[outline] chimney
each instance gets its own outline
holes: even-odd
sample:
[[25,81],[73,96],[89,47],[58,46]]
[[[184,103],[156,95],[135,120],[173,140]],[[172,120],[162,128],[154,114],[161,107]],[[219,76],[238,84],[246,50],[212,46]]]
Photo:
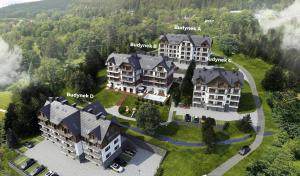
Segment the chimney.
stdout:
[[68,101],[67,100],[63,100],[62,102],[61,100],[61,104],[63,104],[63,105],[68,103]]
[[93,109],[94,108],[89,108],[87,111],[87,112],[92,113]]
[[103,115],[105,114],[102,112],[98,112],[100,113],[96,114],[96,118],[97,120],[101,118],[102,114]]
[[49,97],[48,99],[51,103],[52,102],[54,98],[53,97]]

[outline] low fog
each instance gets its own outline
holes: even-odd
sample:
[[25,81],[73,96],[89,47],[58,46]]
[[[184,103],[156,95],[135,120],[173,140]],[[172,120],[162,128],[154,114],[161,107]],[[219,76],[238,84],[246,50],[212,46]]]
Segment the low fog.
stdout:
[[21,74],[19,71],[21,66],[22,58],[22,52],[20,48],[16,46],[12,48],[9,47],[8,43],[6,43],[0,36],[0,88],[7,86],[16,81],[20,78]]
[[260,10],[256,15],[256,19],[257,18],[265,33],[270,29],[274,28],[278,28],[283,26],[283,30],[284,34],[283,40],[282,47],[287,49],[294,48],[299,49],[300,51],[300,0],[295,0],[295,2],[290,6],[281,11],[276,11],[268,9],[264,10]]

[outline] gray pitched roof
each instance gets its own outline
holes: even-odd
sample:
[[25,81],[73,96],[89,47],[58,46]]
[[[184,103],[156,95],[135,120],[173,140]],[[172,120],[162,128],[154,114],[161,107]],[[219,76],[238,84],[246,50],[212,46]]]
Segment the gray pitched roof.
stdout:
[[201,46],[202,43],[206,41],[211,48],[212,43],[212,39],[209,37],[204,37],[197,35],[178,34],[165,34],[167,35],[162,35],[160,36],[160,40],[166,40],[170,43],[168,44],[176,45],[180,44],[183,41],[189,41],[194,44],[193,45],[197,46]]
[[[57,125],[62,124],[66,126],[70,131],[74,135],[80,135],[87,138],[89,134],[93,133],[100,143],[102,142],[111,124],[111,121],[100,118],[99,114],[107,115],[107,113],[101,104],[97,102],[90,104],[81,110],[70,105],[61,102],[56,100],[52,101],[47,101],[44,105],[40,110],[47,118],[50,122]],[[92,108],[92,112],[87,111]]]
[[195,85],[196,81],[196,80],[200,79],[205,83],[203,84],[207,84],[219,77],[226,81],[231,87],[234,87],[235,83],[239,82],[242,86],[244,82],[244,77],[242,73],[239,71],[227,71],[221,68],[214,68],[210,69],[202,68],[198,68],[194,70],[193,78],[192,80]]
[[108,63],[108,61],[112,61],[118,66],[119,66],[123,63],[128,63],[132,65],[135,69],[137,69],[141,68],[145,70],[151,70],[160,64],[161,64],[166,68],[164,69],[169,70],[173,67],[173,63],[170,61],[166,61],[166,59],[164,57],[160,56],[154,56],[138,54],[139,55],[133,54],[134,55],[126,54],[121,54],[113,53],[111,54],[110,54],[107,60]]
[[139,59],[135,56],[134,55],[122,54],[113,53],[109,55],[107,61],[108,61],[112,60],[115,64],[119,66],[124,63],[126,63],[130,64],[136,69],[140,69],[141,67],[140,62],[139,64]]

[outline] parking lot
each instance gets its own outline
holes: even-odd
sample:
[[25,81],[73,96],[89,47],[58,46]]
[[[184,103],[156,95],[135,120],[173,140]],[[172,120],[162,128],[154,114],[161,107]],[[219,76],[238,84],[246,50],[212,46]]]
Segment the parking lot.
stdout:
[[97,166],[91,162],[79,163],[79,161],[64,155],[60,150],[59,146],[49,141],[44,140],[31,149],[25,152],[25,155],[30,158],[34,158],[36,160],[41,164],[47,166],[49,170],[53,170],[62,176],[98,176],[96,175],[115,176],[119,175],[122,176],[153,176],[159,166],[159,163],[162,157],[159,155],[150,152],[137,147],[137,152],[135,156],[131,160],[125,168],[125,171],[121,173],[116,173],[109,169],[105,169],[101,166]]

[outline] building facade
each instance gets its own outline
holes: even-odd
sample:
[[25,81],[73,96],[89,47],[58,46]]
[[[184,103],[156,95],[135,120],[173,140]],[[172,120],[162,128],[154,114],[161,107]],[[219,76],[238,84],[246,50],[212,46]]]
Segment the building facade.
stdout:
[[197,65],[208,65],[208,60],[211,54],[212,39],[208,37],[204,37],[196,35],[174,34],[167,34],[165,35],[161,35],[160,37],[160,41],[158,53],[161,56],[165,56],[171,59],[175,62],[178,62],[182,64],[189,64],[193,59]]
[[150,93],[159,95],[166,96],[173,82],[173,75],[175,67],[172,61],[167,61],[164,57],[158,56],[158,57],[146,55],[135,54],[131,55],[127,54],[121,54],[111,53],[106,62],[107,67],[108,87],[111,88],[131,93],[138,93],[139,88],[143,86],[145,87],[147,92]]
[[205,108],[209,110],[222,111],[237,111],[238,109],[241,93],[241,89],[244,83],[244,77],[242,73],[238,71],[225,71],[224,69],[218,68],[209,69],[203,68],[199,68],[194,70],[193,81],[194,86],[193,99],[193,107],[200,107]]
[[71,157],[80,161],[88,160],[98,165],[102,165],[107,168],[121,152],[121,134],[119,126],[115,122],[104,119],[107,114],[103,107],[97,102],[93,103],[82,109],[77,108],[75,104],[71,105],[68,104],[67,100],[61,97],[56,97],[55,99],[49,98],[41,109],[38,116],[40,128],[42,135],[45,139],[49,140],[58,145],[63,153]]

